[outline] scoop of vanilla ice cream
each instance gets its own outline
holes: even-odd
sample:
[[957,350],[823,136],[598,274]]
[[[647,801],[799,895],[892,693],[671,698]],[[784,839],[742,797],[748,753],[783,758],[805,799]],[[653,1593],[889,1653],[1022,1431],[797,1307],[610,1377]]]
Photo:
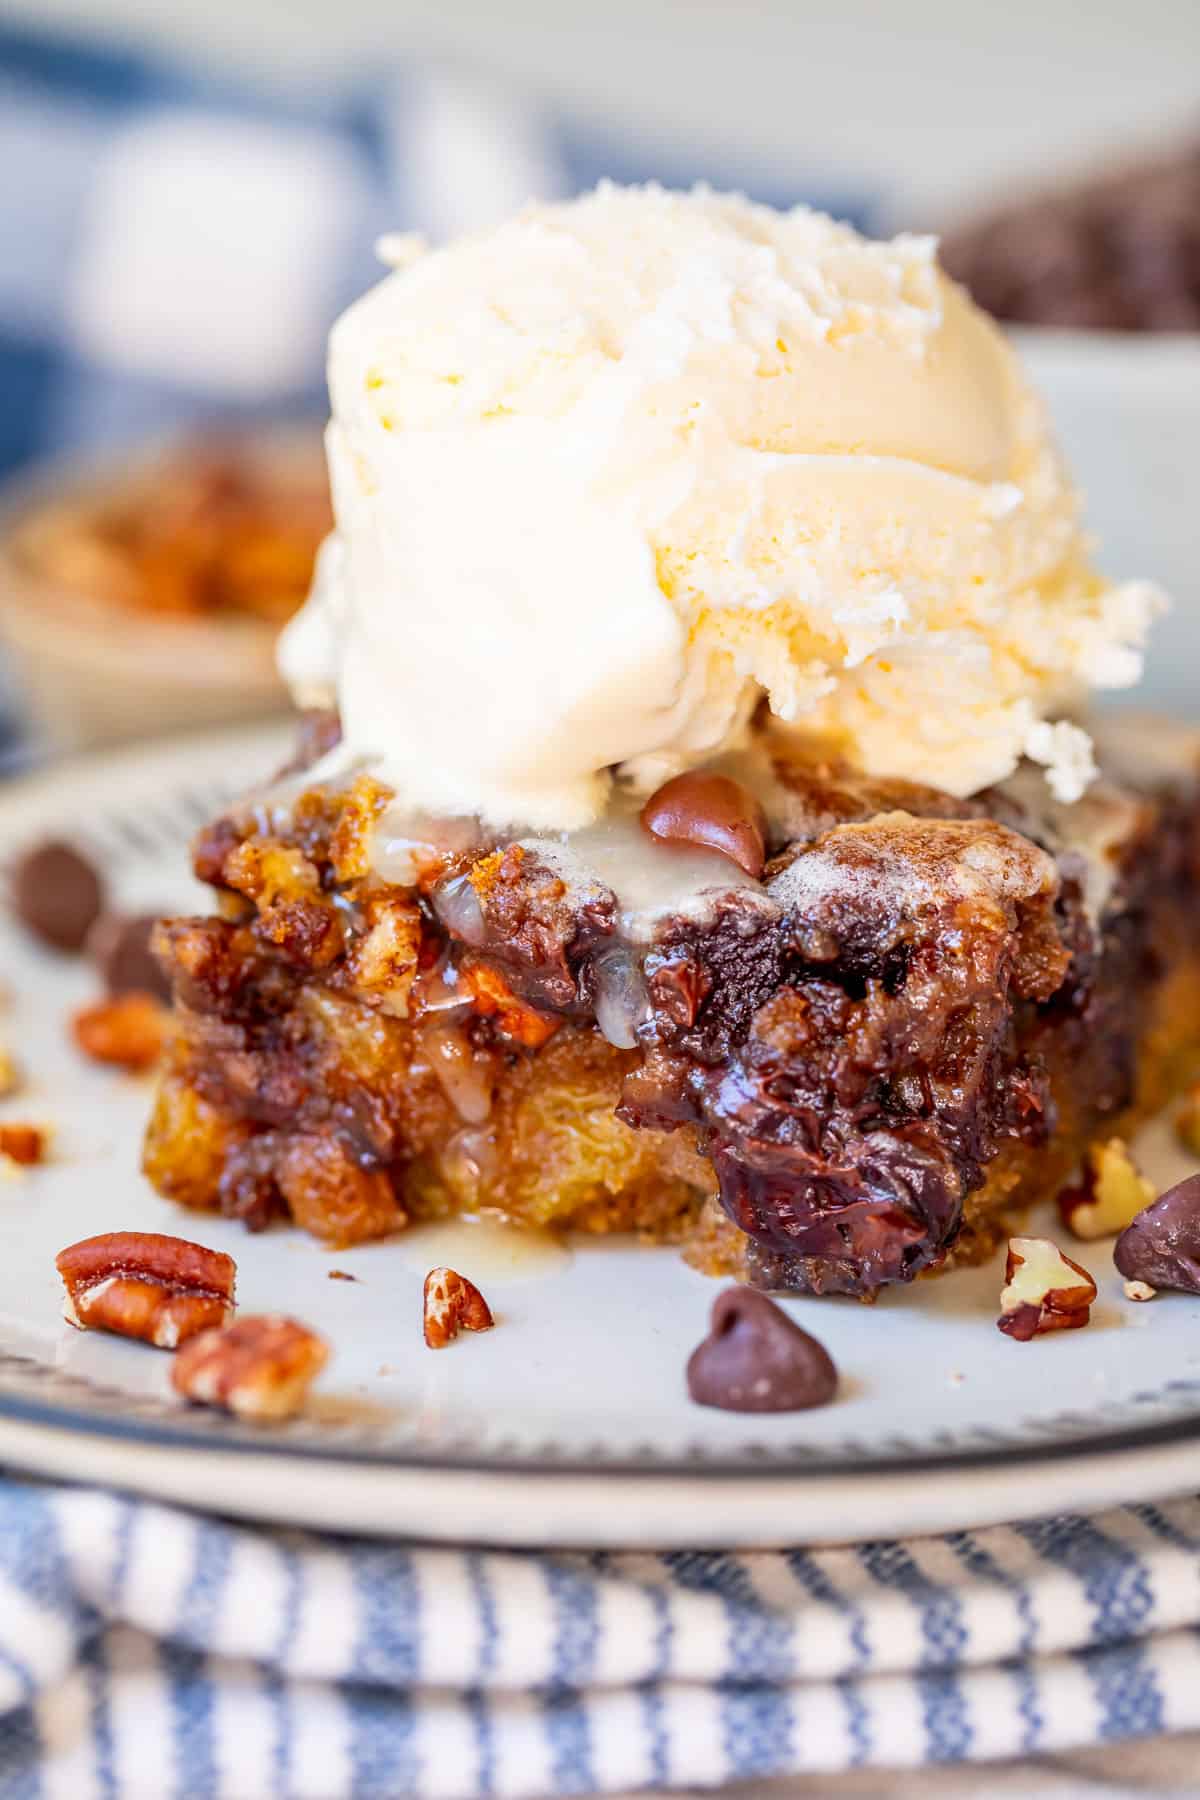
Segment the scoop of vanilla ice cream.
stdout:
[[1045,763],[1056,795],[1076,798],[1093,772],[1087,736],[1054,716],[1090,688],[1132,685],[1158,597],[1148,584],[1109,585],[1091,567],[1076,495],[1051,441],[1042,408],[1000,332],[938,268],[934,240],[908,236],[880,244],[803,207],[783,215],[735,196],[605,186],[575,203],[530,208],[499,228],[430,254],[400,242],[398,269],[342,316],[331,336],[329,449],[338,531],[310,605],[284,638],[282,667],[307,697],[337,693],[350,754],[368,760],[414,806],[554,829],[581,827],[602,811],[614,765],[646,787],[735,741],[762,694],[777,718],[820,735],[868,773],[915,778],[964,795],[1007,775],[1024,754]]

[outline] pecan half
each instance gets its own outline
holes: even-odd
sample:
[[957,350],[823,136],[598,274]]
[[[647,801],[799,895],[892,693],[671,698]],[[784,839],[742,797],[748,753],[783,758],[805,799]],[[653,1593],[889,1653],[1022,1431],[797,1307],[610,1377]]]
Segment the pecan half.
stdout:
[[494,1327],[494,1318],[484,1297],[473,1283],[453,1269],[440,1267],[431,1270],[425,1278],[423,1300],[424,1340],[429,1349],[445,1348],[463,1330],[478,1332]]
[[234,1309],[236,1265],[228,1255],[182,1239],[156,1233],[116,1232],[85,1239],[61,1251],[55,1262],[66,1288],[65,1319],[80,1329],[99,1329],[148,1342],[160,1348],[175,1349],[183,1340],[227,1322]]
[[267,1421],[288,1418],[300,1409],[312,1384],[328,1360],[329,1350],[324,1340],[300,1322],[277,1314],[242,1317],[227,1328],[207,1331],[192,1339],[176,1356],[172,1369],[172,1384],[179,1393],[195,1403],[220,1408],[247,1419]]
[[134,1071],[148,1070],[158,1061],[164,1045],[167,1015],[154,996],[140,992],[130,992],[84,1008],[75,1014],[72,1024],[74,1039],[79,1049],[92,1060]]

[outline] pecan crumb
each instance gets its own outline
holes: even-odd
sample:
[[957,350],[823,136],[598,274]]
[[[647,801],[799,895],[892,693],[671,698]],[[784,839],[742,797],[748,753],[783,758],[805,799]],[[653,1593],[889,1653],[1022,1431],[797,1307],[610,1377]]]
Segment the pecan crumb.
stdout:
[[324,1340],[299,1321],[278,1315],[247,1316],[224,1328],[206,1331],[193,1338],[177,1355],[172,1366],[172,1386],[189,1401],[229,1411],[240,1417],[257,1421],[279,1421],[294,1415],[303,1405],[310,1388],[328,1360],[329,1349]]
[[18,1061],[6,1047],[0,1045],[0,1098],[10,1097],[19,1092],[24,1083],[23,1071]]
[[327,1274],[329,1279],[334,1280],[352,1282],[356,1282],[360,1279],[350,1272],[340,1269],[335,1268],[328,1271]]
[[94,1061],[136,1072],[148,1070],[158,1061],[165,1042],[167,1013],[153,996],[142,992],[129,992],[81,1009],[74,1016],[71,1029],[78,1048]]
[[21,1166],[30,1166],[38,1164],[44,1159],[49,1134],[43,1127],[20,1123],[0,1123],[0,1155]]
[[490,1329],[495,1324],[492,1312],[478,1288],[468,1279],[451,1268],[440,1267],[431,1270],[425,1278],[423,1298],[424,1339],[428,1348],[439,1349],[448,1345],[463,1330],[478,1332]]

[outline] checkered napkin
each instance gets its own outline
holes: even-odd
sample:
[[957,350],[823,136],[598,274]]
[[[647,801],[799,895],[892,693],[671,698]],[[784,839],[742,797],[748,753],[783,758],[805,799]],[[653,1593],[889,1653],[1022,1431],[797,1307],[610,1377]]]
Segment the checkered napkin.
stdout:
[[807,199],[862,218],[853,196],[796,171],[707,166],[702,158],[638,151],[636,125],[619,141],[608,141],[479,71],[457,66],[404,64],[329,86],[247,91],[168,63],[28,32],[0,22],[0,472],[54,451],[119,443],[189,422],[217,418],[227,424],[307,407],[323,409],[323,350],[331,318],[382,272],[372,256],[373,239],[387,229],[417,229],[435,241],[501,217],[533,196],[549,200],[592,185],[600,177],[741,185],[775,203]]
[[178,1800],[419,1796],[562,1796],[732,1782],[771,1775],[979,1762],[1200,1727],[1200,1501],[856,1548],[752,1554],[548,1554],[387,1546],[241,1528],[98,1492],[44,1488],[14,1480],[0,1484],[0,1793],[8,1800],[51,1794]]

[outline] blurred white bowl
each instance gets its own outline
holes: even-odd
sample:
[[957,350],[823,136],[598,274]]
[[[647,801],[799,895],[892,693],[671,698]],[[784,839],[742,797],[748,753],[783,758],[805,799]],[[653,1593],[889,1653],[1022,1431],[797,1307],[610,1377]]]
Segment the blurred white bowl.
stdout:
[[116,506],[140,510],[168,504],[189,467],[207,461],[245,471],[285,510],[292,501],[303,520],[325,487],[324,458],[318,429],[284,426],[207,439],[185,437],[146,445],[140,452],[50,462],[25,474],[0,497],[0,657],[8,688],[31,723],[39,750],[71,751],[284,713],[290,704],[273,657],[279,619],[248,611],[172,611],[120,600],[91,567],[68,584],[44,554],[60,531],[69,533]]
[[1114,698],[1200,718],[1200,336],[1147,336],[1023,329],[1012,333],[1019,351],[1049,403],[1066,455],[1086,496],[1089,525],[1099,541],[1100,565],[1115,576],[1145,576],[1159,582],[1174,599],[1173,612],[1156,627],[1149,655],[1146,681],[1136,692]]

